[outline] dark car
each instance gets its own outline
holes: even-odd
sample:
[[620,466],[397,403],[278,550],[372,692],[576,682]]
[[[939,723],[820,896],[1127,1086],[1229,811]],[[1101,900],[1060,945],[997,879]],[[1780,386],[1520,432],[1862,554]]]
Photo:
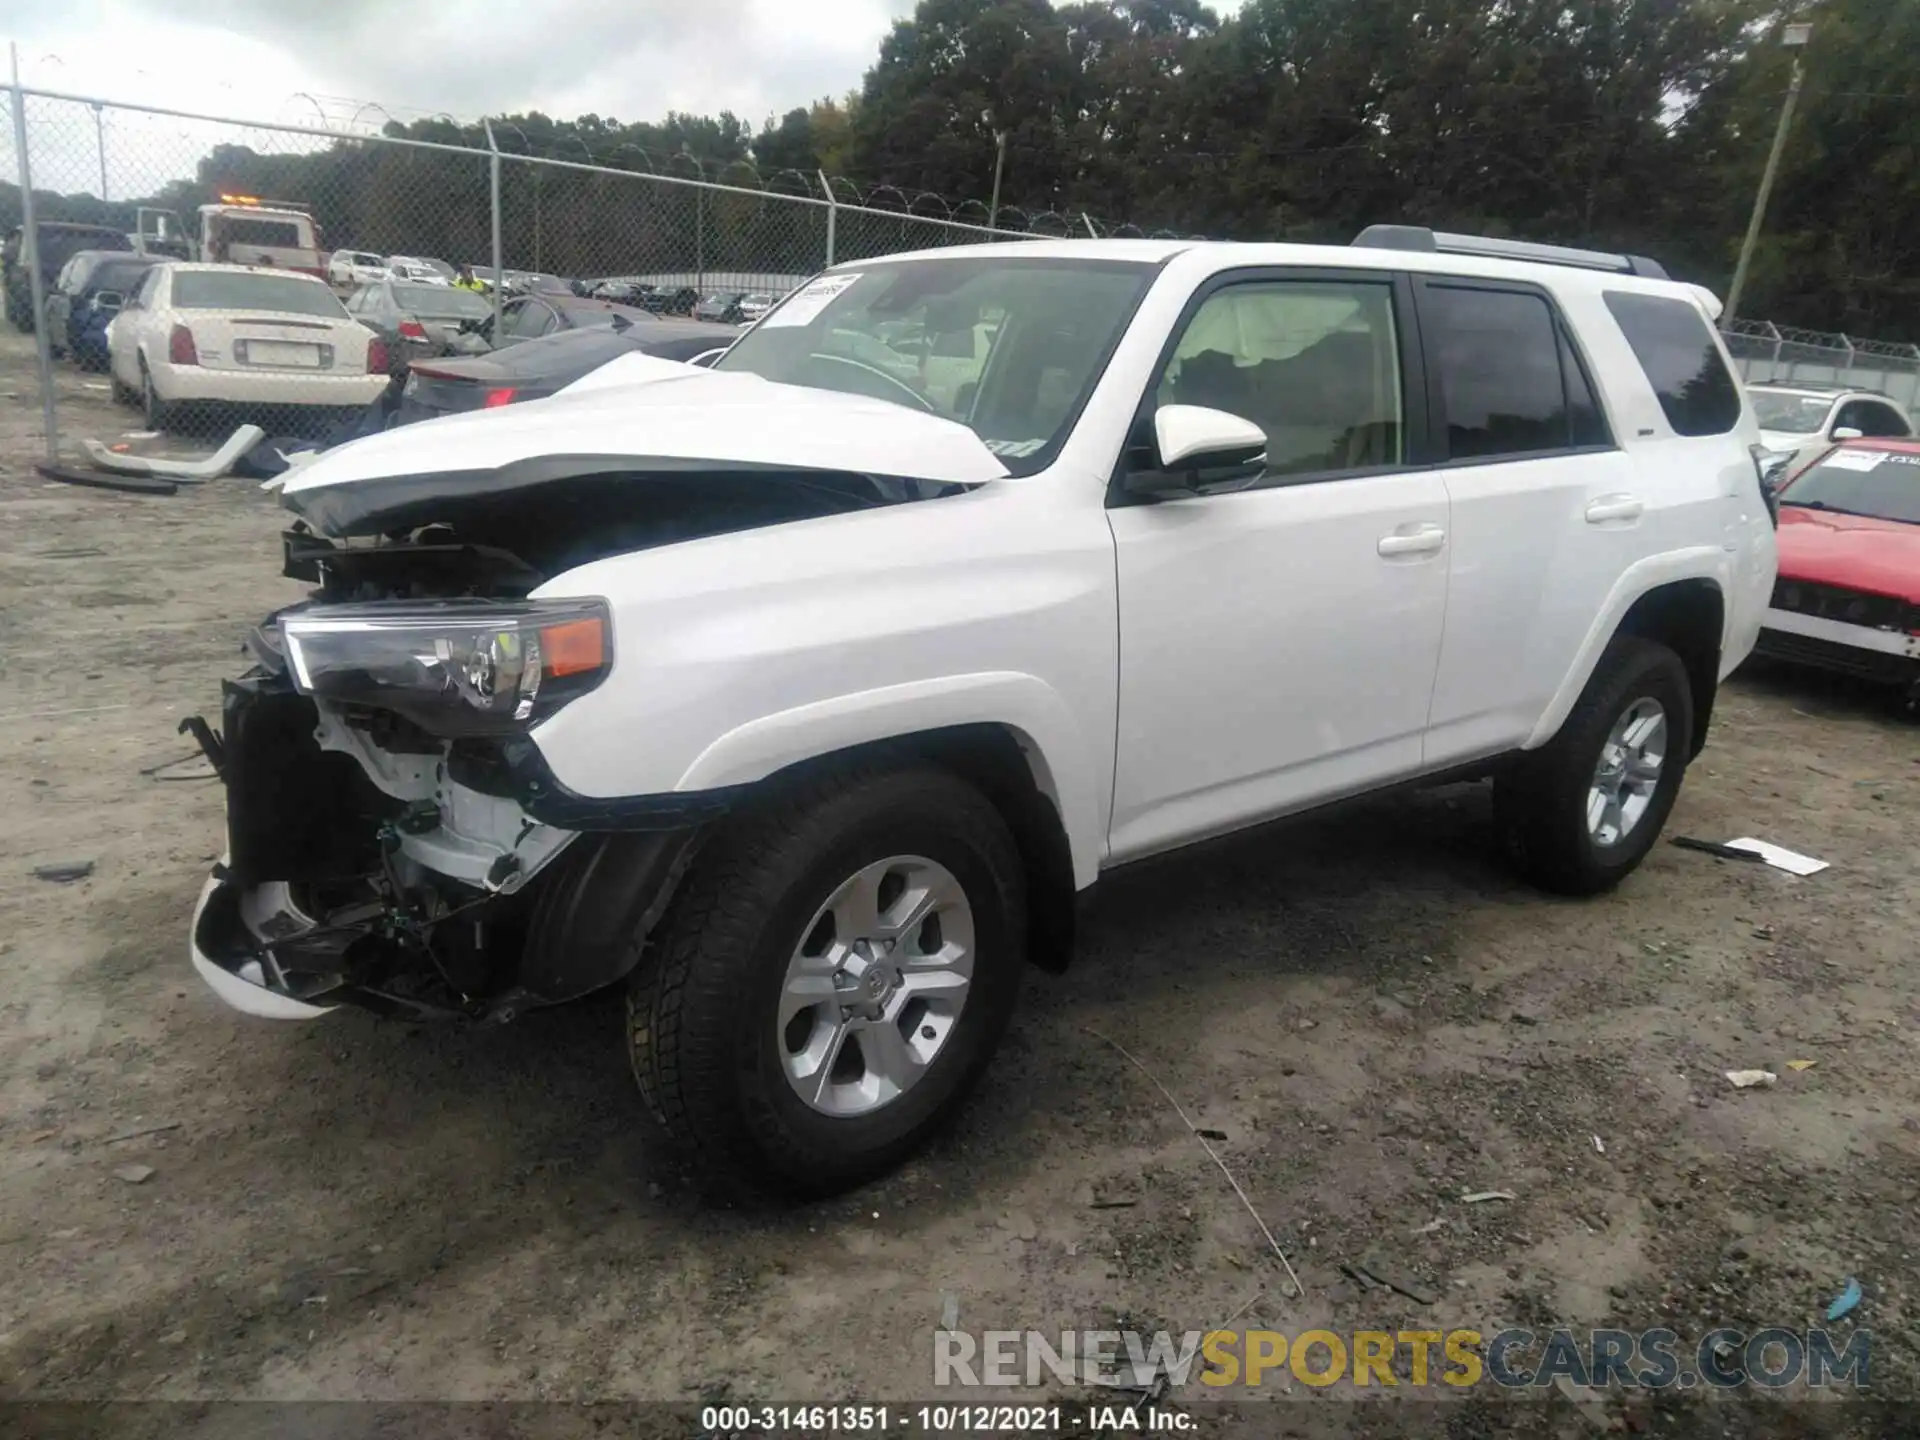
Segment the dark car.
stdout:
[[[37,223],[39,264],[43,283],[50,291],[58,275],[75,253],[84,250],[133,252],[133,244],[125,233],[108,226],[64,222],[42,221]],[[7,319],[19,329],[30,333],[34,327],[31,279],[23,261],[24,231],[20,225],[10,230],[0,250],[0,272],[3,276]]]
[[701,298],[693,308],[692,315],[695,319],[727,324],[737,324],[742,320],[741,303],[745,297],[745,292],[735,291],[722,291],[709,294]]
[[690,317],[701,298],[700,292],[693,287],[684,286],[676,288],[665,287],[651,288],[640,298],[639,305],[656,313]]
[[598,299],[584,298],[562,292],[520,296],[507,300],[502,311],[500,336],[492,336],[490,319],[482,332],[499,348],[567,330],[637,324],[646,325],[658,323],[655,317],[645,310]]
[[643,306],[645,297],[654,292],[655,287],[649,283],[628,277],[611,277],[597,282],[590,291],[591,297],[626,305]]
[[416,363],[404,388],[394,424],[480,408],[489,408],[548,396],[622,354],[637,353],[683,362],[726,347],[738,336],[734,329],[694,321],[652,320],[638,324],[611,325],[565,331],[515,345],[487,356]]
[[108,360],[106,328],[126,298],[138,288],[147,270],[162,258],[113,250],[82,250],[70,256],[46,298],[49,344],[56,355],[66,351],[84,368],[105,370]]
[[444,355],[484,353],[490,347],[484,333],[492,321],[492,298],[478,292],[446,286],[390,279],[360,288],[345,302],[348,314],[380,335],[386,343],[390,373],[403,374],[414,360]]

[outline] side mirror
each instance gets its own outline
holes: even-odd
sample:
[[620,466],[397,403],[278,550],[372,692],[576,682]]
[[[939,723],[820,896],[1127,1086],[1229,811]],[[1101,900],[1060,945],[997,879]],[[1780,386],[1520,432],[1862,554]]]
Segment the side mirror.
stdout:
[[1835,442],[1853,440],[1863,438],[1864,432],[1858,428],[1849,426],[1841,426],[1835,428],[1831,433],[1831,437]]
[[117,312],[125,306],[126,300],[122,292],[106,290],[95,293],[92,301],[93,309],[106,312]]
[[1122,482],[1126,493],[1144,499],[1164,499],[1243,488],[1265,474],[1267,438],[1261,427],[1235,414],[1205,407],[1172,404],[1161,406],[1152,419],[1154,467],[1131,471]]

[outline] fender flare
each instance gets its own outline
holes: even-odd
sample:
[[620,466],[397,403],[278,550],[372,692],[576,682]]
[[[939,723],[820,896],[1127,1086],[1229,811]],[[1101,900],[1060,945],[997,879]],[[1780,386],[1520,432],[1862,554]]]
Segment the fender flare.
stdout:
[[[1521,748],[1529,751],[1550,742],[1577,703],[1601,657],[1633,605],[1650,592],[1676,582],[1705,580],[1717,586],[1724,598],[1733,596],[1732,557],[1722,547],[1701,545],[1647,557],[1628,567],[1618,578],[1582,642],[1575,661]],[[1722,644],[1734,616],[1730,601],[1723,617]]]
[[1027,760],[1037,787],[1056,806],[1068,841],[1076,888],[1085,888],[1096,880],[1104,850],[1105,820],[1101,781],[1086,761],[1091,750],[1077,720],[1059,693],[1035,676],[1019,672],[986,672],[931,678],[831,697],[750,720],[722,734],[696,756],[675,786],[676,791],[702,791],[751,784],[793,764],[862,745],[959,725],[993,724],[1011,731]]

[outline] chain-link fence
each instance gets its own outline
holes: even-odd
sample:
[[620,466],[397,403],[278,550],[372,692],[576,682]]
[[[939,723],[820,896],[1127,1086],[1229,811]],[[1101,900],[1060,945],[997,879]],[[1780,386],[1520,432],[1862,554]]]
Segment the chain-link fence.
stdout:
[[1920,409],[1920,346],[1905,343],[1859,340],[1840,334],[1776,326],[1766,321],[1735,320],[1724,329],[1728,345],[1746,382],[1851,388],[1881,392],[1912,410]]
[[764,179],[747,160],[716,168],[692,158],[621,153],[614,164],[545,154],[511,121],[485,126],[486,147],[392,134],[228,119],[23,88],[0,135],[0,221],[8,230],[4,300],[11,329],[35,334],[38,358],[22,344],[5,351],[18,367],[40,362],[48,454],[152,431],[203,447],[252,422],[272,433],[343,435],[376,423],[399,402],[410,374],[457,373],[481,356],[560,332],[613,326],[643,349],[680,358],[729,342],[743,324],[813,274],[839,261],[934,246],[1099,231],[1090,219],[1004,210],[994,227],[984,209],[788,171]]
[[[145,429],[204,446],[250,421],[272,432],[352,434],[399,405],[409,376],[470,373],[481,357],[559,332],[613,326],[638,348],[680,359],[718,345],[805,278],[834,263],[935,246],[1048,236],[1141,235],[1078,215],[1001,210],[788,170],[763,177],[747,159],[716,168],[686,154],[661,159],[624,146],[612,157],[545,154],[517,123],[414,125],[406,135],[223,118],[38,90],[8,91],[12,122],[0,126],[0,226],[7,228],[3,290],[8,323],[36,344],[0,342],[15,395],[40,395],[48,455]],[[1747,379],[1860,386],[1920,406],[1920,348],[1737,321],[1727,338]]]

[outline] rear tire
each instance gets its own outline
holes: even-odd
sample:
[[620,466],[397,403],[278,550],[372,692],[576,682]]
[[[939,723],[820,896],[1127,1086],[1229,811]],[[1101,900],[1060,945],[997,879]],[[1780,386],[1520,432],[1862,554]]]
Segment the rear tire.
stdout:
[[174,416],[174,407],[161,400],[155,389],[149,368],[143,356],[140,361],[141,390],[139,396],[146,428],[155,431],[165,430]]
[[1655,843],[1674,803],[1692,750],[1694,706],[1688,673],[1678,656],[1663,644],[1633,636],[1617,636],[1607,648],[1575,707],[1553,739],[1495,781],[1494,822],[1503,851],[1522,876],[1549,892],[1575,896],[1597,895],[1614,887],[1638,866]]
[[[629,982],[627,1042],[640,1092],[654,1118],[709,1182],[728,1194],[826,1195],[858,1184],[896,1165],[951,1119],[992,1058],[1014,1008],[1024,963],[1025,883],[1016,844],[994,805],[970,785],[945,770],[856,767],[822,772],[790,785],[725,824],[697,858]],[[880,934],[909,916],[921,895],[940,897],[933,915],[863,949],[855,921],[860,893],[871,893]],[[849,970],[864,973],[872,990],[847,989]],[[850,1017],[842,998],[868,1006],[868,1015]]]

